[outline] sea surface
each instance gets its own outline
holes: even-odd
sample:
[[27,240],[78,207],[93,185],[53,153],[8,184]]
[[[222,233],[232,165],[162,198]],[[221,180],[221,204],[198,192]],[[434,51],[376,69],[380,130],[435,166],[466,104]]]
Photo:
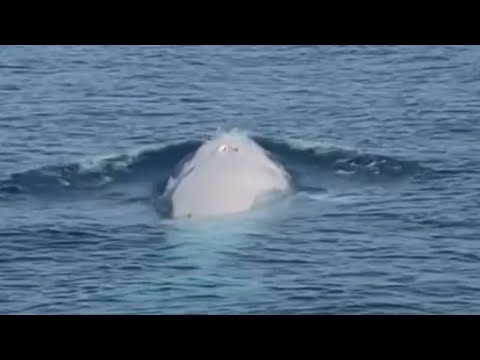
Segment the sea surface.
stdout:
[[[480,314],[480,46],[259,46],[0,46],[0,314]],[[172,219],[154,204],[180,163],[206,140],[233,129],[247,133],[290,173],[294,190],[289,197],[268,206],[232,216],[203,219]]]

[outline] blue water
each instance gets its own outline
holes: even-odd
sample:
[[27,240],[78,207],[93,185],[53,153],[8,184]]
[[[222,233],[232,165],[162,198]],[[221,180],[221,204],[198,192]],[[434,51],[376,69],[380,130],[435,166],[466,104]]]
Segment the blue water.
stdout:
[[[30,313],[285,314],[403,314],[480,313],[480,124],[480,46],[43,46],[27,47],[1,46],[0,55],[0,313]],[[235,216],[205,220],[172,220],[154,202],[179,162],[212,135],[234,128],[246,131],[291,173],[295,191],[290,197],[273,205]]]

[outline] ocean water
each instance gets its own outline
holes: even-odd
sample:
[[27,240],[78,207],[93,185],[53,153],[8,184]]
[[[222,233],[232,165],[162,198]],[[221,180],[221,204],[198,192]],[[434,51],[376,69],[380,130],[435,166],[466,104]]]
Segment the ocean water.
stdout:
[[[0,314],[468,314],[480,312],[480,118],[480,46],[0,46],[0,297]],[[210,137],[235,128],[246,132],[292,175],[294,193],[276,204],[237,215],[210,219],[174,220],[154,204],[180,162]]]

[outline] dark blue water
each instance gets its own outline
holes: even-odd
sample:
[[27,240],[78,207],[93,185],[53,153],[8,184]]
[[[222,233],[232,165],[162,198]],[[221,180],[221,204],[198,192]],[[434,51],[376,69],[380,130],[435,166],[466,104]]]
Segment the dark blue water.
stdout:
[[[0,46],[0,297],[0,313],[274,313],[355,314],[480,313],[480,123],[480,47],[474,46],[193,46],[189,47],[117,46],[48,46],[22,47]],[[154,203],[179,162],[215,132],[233,128],[247,131],[292,174],[296,193],[275,205],[232,217],[199,221],[171,220]]]

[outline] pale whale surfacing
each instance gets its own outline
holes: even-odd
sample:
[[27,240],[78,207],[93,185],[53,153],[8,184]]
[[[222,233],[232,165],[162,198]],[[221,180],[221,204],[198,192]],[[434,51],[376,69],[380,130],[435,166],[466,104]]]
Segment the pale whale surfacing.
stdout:
[[166,191],[170,193],[172,218],[214,216],[237,213],[251,209],[261,197],[273,192],[288,192],[290,185],[289,175],[282,166],[274,162],[263,148],[245,134],[233,132],[222,134],[204,143],[183,167],[176,179],[172,179]]

